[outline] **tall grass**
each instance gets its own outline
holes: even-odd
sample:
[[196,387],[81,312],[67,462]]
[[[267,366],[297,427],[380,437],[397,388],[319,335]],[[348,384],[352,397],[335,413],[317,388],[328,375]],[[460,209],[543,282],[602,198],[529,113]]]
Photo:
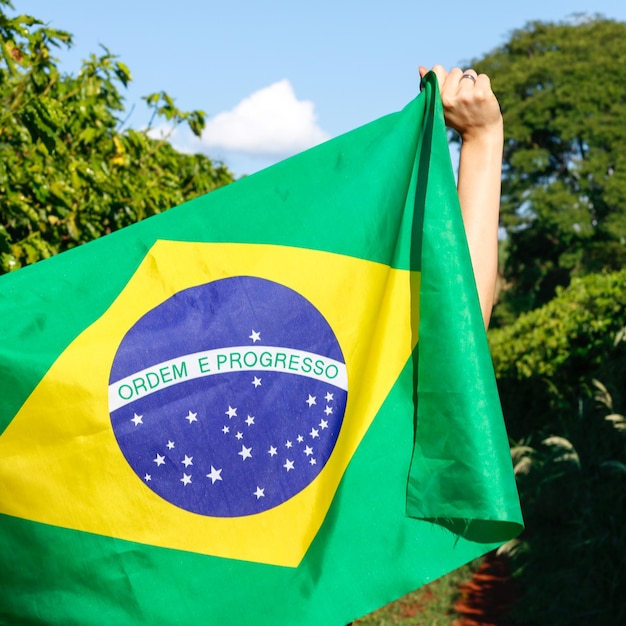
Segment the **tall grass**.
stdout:
[[524,441],[512,449],[527,529],[520,539],[509,546],[515,574],[523,589],[523,599],[517,606],[513,616],[516,624],[527,626],[614,626],[626,624],[626,445],[626,418],[615,410],[610,392],[599,381],[594,380],[596,407],[562,421],[563,431],[544,438],[539,442]]

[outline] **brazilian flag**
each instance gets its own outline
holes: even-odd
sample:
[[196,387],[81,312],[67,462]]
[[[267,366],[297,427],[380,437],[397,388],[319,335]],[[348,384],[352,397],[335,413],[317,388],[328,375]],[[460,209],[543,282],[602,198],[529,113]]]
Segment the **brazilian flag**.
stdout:
[[510,457],[457,198],[436,79],[430,74],[420,95],[402,110],[215,192],[89,244],[0,278],[0,623],[110,625],[162,624],[342,625],[491,550],[521,531],[521,518]]

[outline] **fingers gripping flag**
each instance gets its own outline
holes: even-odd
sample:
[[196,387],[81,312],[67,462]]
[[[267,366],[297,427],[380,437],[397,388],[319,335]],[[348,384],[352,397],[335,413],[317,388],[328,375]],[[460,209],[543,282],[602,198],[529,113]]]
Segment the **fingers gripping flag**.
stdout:
[[490,550],[520,532],[521,520],[506,438],[455,191],[436,80],[430,75],[421,94],[406,108],[234,184],[87,245],[0,278],[0,620],[10,623],[342,625]]

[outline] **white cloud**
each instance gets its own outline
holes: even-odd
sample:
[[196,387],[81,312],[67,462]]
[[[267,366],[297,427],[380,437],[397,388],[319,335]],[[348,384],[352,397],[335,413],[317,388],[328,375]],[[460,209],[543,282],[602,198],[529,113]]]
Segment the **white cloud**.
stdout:
[[285,79],[257,91],[244,99],[231,110],[223,112],[208,120],[202,135],[202,144],[208,148],[246,155],[269,157],[287,157],[329,139],[329,135],[318,126],[313,101],[298,100],[290,82]]

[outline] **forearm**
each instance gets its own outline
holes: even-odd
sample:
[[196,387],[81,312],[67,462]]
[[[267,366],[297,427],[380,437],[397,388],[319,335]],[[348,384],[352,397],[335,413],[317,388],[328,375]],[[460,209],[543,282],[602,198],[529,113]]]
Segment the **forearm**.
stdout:
[[498,231],[500,200],[503,139],[502,123],[486,131],[463,139],[460,156],[458,182],[458,192],[484,323],[488,326],[495,298],[498,266]]
[[[495,297],[498,253],[498,231],[503,143],[503,119],[497,99],[491,88],[490,78],[484,74],[479,75],[472,69],[464,70],[455,67],[449,73],[439,64],[432,68],[438,79],[446,124],[457,131],[462,138],[458,182],[458,192],[484,323],[487,328],[490,319]],[[419,71],[422,78],[427,72],[427,68],[421,65]]]

